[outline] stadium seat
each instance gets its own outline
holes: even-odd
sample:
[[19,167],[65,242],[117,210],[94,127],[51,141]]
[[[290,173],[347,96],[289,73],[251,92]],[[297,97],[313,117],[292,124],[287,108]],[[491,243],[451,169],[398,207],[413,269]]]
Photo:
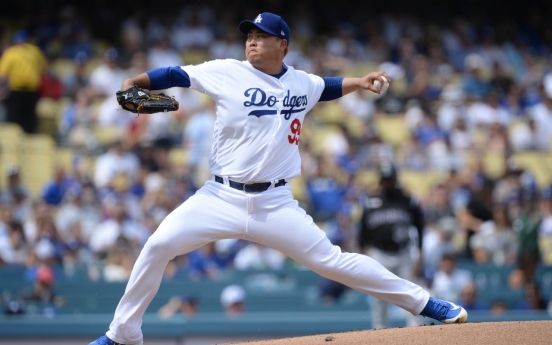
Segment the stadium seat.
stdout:
[[73,149],[69,148],[57,148],[55,152],[55,158],[56,164],[60,164],[65,170],[67,172],[71,171],[73,166],[73,161],[75,157],[75,152]]
[[355,177],[356,184],[357,183],[365,188],[373,188],[377,186],[379,179],[377,171],[373,170],[372,170],[365,169],[358,171]]
[[552,181],[552,170],[550,169],[552,164],[548,161],[551,157],[551,155],[538,152],[534,151],[529,151],[523,152],[516,153],[513,157],[521,167],[530,171],[534,174],[537,181],[539,187],[542,188],[549,186]]
[[380,115],[375,118],[374,123],[378,133],[383,141],[392,145],[396,147],[400,146],[408,140],[410,135],[407,128],[404,120],[404,116],[400,115],[396,115],[390,116]]
[[57,128],[61,111],[61,103],[57,100],[50,98],[43,97],[39,99],[37,104],[36,111],[38,118],[39,122],[38,129],[38,133],[51,135],[50,136],[55,139],[57,132]]
[[172,167],[178,167],[186,165],[187,161],[187,152],[185,149],[181,148],[172,148],[169,153],[169,161]]
[[10,164],[20,164],[19,150],[21,141],[24,136],[23,132],[17,124],[7,123],[0,123],[0,187],[6,186],[7,181],[6,170]]
[[186,65],[191,64],[199,64],[209,60],[209,58],[208,54],[205,50],[199,49],[187,49],[183,54],[183,59]]
[[50,180],[54,169],[55,161],[55,142],[49,135],[43,134],[35,134],[33,135],[26,135],[22,145],[20,162],[23,181],[30,189],[33,195],[39,195],[46,182]]
[[435,171],[411,171],[405,170],[399,172],[399,180],[406,190],[410,192],[414,196],[418,198],[422,198],[426,196],[431,190],[433,187],[446,180],[446,174]]
[[315,154],[320,155],[324,154],[325,148],[325,140],[330,136],[335,134],[339,134],[342,132],[338,126],[332,125],[327,124],[327,125],[312,127],[309,129],[302,130],[301,134],[302,138],[306,137],[310,144],[312,150]]
[[75,63],[73,59],[66,59],[61,58],[53,60],[51,67],[51,70],[55,76],[62,80],[66,78],[72,74],[74,72],[75,68]]
[[313,118],[321,122],[328,124],[345,124],[345,111],[342,109],[337,101],[332,101],[330,102],[324,102],[316,108],[316,110],[313,114]]
[[300,202],[305,202],[307,199],[306,185],[304,179],[300,176],[296,178],[295,178],[291,181],[291,185],[292,191],[294,198],[298,200]]
[[497,153],[488,153],[484,155],[483,166],[485,171],[490,177],[495,179],[502,177],[506,169],[505,164],[504,155]]
[[93,132],[94,136],[97,140],[100,146],[107,146],[117,140],[121,138],[123,134],[121,130],[117,127],[94,127]]

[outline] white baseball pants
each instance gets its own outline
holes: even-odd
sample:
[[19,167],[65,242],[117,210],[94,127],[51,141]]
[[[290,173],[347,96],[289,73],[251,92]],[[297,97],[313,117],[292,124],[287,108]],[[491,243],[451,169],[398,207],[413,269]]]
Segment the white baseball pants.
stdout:
[[124,295],[118,305],[107,336],[116,342],[124,344],[141,344],[143,337],[141,330],[142,316],[157,292],[166,266],[175,257],[197,249],[212,241],[230,238],[241,238],[274,248],[328,279],[335,280],[356,290],[397,305],[415,315],[419,315],[429,300],[429,293],[416,284],[400,278],[390,272],[379,263],[367,256],[354,253],[342,253],[340,247],[334,246],[293,198],[290,186],[270,187],[267,191],[257,194],[248,194],[213,181],[208,182],[193,196],[167,216],[153,235],[148,239],[135,264]]

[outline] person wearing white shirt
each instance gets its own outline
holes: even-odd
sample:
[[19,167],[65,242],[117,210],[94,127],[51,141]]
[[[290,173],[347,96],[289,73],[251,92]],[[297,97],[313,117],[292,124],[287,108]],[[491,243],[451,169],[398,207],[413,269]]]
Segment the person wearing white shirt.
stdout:
[[435,274],[432,286],[432,290],[437,298],[445,299],[456,302],[459,299],[460,293],[463,287],[472,280],[471,273],[466,270],[456,269],[454,255],[446,254],[441,257],[440,268]]
[[95,185],[99,188],[103,188],[108,187],[114,177],[120,174],[126,174],[126,175],[131,183],[136,180],[139,169],[139,160],[134,154],[123,149],[121,141],[115,141],[107,152],[97,158],[95,172],[95,179],[94,177]]
[[147,57],[150,68],[160,68],[166,66],[183,65],[184,63],[182,56],[178,52],[174,50],[170,47],[169,42],[167,38],[162,38],[164,39],[159,40],[155,47],[151,48],[148,53]]
[[143,245],[149,236],[150,234],[143,225],[128,218],[125,207],[120,201],[112,207],[112,217],[100,223],[91,235],[89,244],[91,249],[97,253],[102,253],[109,252],[116,244],[118,239],[121,237],[131,242]]
[[120,86],[128,76],[124,70],[117,65],[118,52],[113,48],[109,48],[104,55],[104,63],[98,66],[90,75],[90,84],[94,89],[96,93],[102,96],[113,95],[118,91]]

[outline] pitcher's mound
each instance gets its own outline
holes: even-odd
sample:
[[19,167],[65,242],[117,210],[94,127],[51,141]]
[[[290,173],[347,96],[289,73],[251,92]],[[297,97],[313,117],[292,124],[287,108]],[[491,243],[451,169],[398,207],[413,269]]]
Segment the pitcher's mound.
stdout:
[[458,345],[462,344],[477,345],[486,345],[529,344],[534,345],[541,344],[552,345],[552,321],[532,321],[530,322],[508,322],[474,323],[443,325],[424,326],[401,328],[359,331],[291,338],[240,343],[235,345],[364,345],[368,344],[381,345],[424,345],[431,344]]

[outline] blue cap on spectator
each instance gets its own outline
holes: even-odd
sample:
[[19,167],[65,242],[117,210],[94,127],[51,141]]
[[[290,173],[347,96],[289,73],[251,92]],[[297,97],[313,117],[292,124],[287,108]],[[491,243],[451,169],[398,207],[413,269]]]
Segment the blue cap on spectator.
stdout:
[[107,61],[116,61],[118,57],[118,51],[114,48],[110,48],[106,50],[104,54],[104,59]]
[[78,65],[83,65],[87,63],[89,58],[88,54],[83,50],[79,50],[75,56],[75,63]]
[[290,39],[290,31],[289,27],[285,21],[279,16],[268,12],[263,12],[256,17],[253,21],[247,20],[242,21],[239,25],[239,30],[244,34],[248,34],[251,28],[255,26],[265,32],[283,39],[286,39],[289,47]]
[[13,36],[13,42],[16,43],[21,43],[27,40],[28,36],[27,32],[24,30],[19,30],[15,32]]
[[542,190],[541,196],[543,199],[550,200],[552,199],[552,185],[551,185]]

